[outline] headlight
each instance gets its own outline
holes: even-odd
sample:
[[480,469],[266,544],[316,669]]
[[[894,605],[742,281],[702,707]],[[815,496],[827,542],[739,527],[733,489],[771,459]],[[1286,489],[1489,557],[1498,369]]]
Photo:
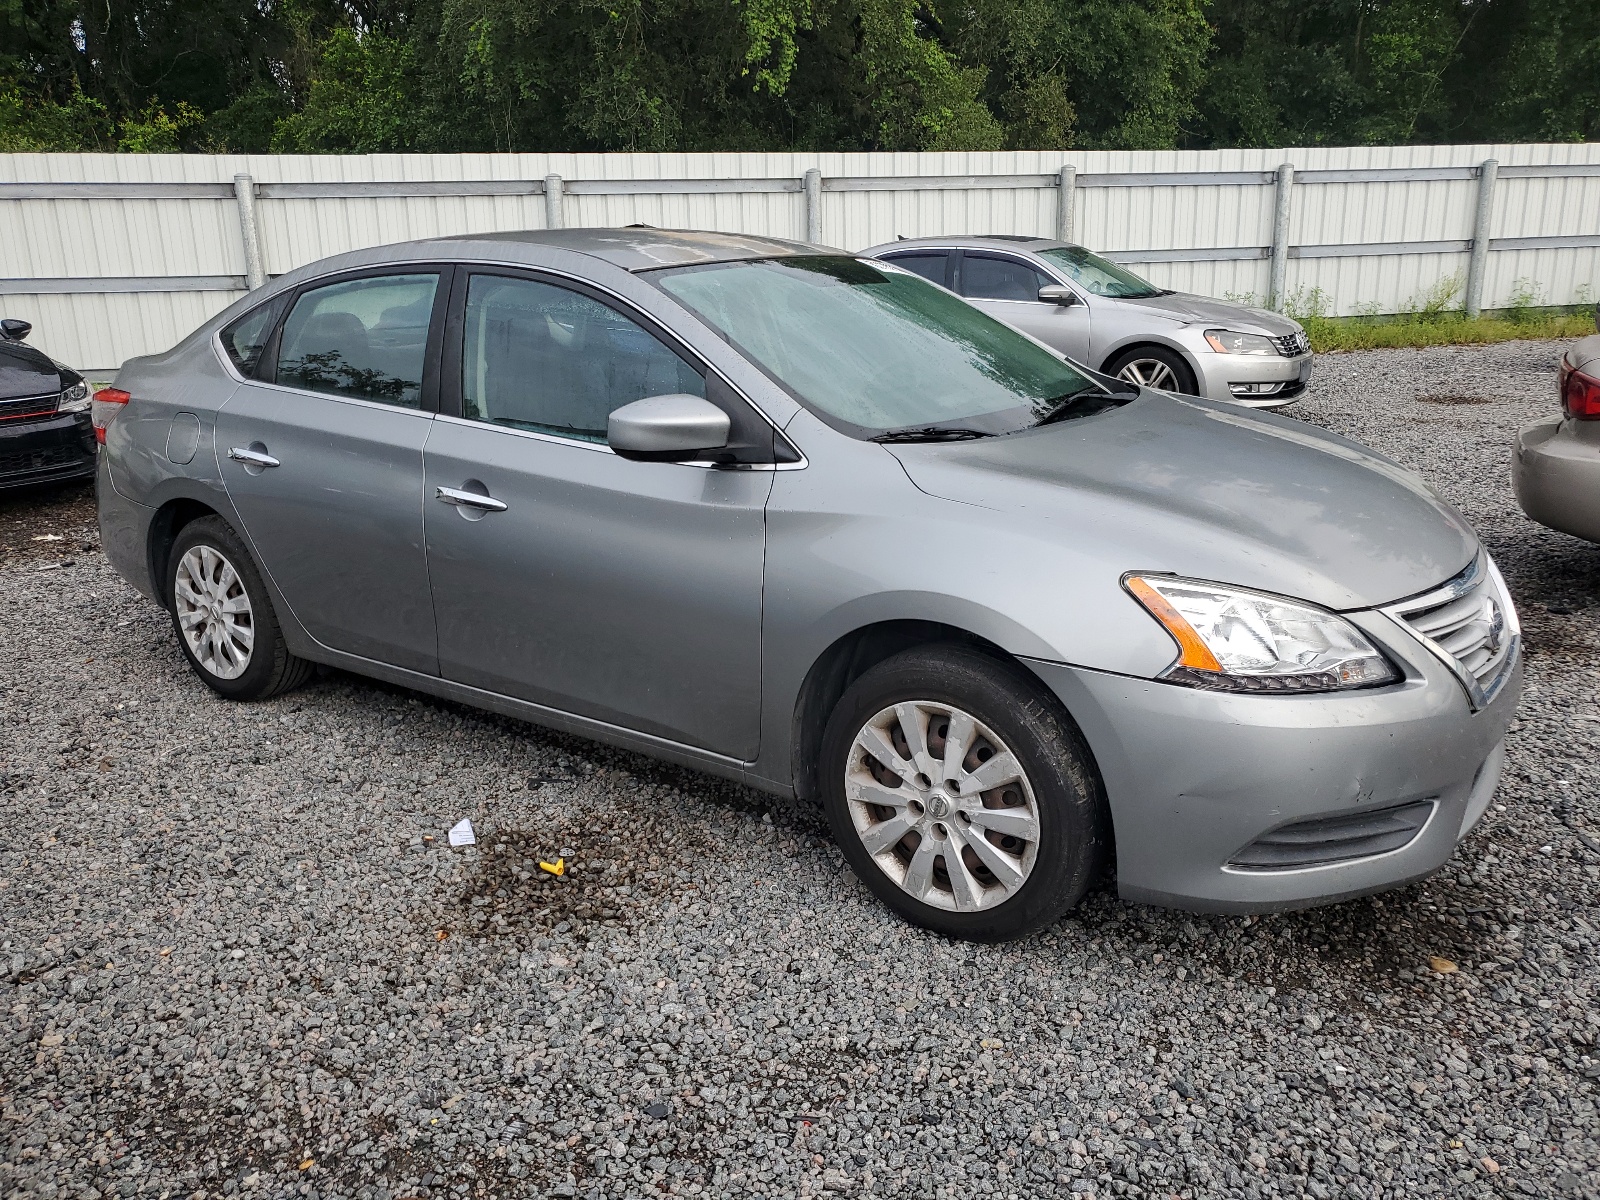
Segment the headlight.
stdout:
[[1180,648],[1179,660],[1162,677],[1168,681],[1195,687],[1242,692],[1318,692],[1376,686],[1400,679],[1399,673],[1354,625],[1332,612],[1281,597],[1199,581],[1159,575],[1130,575],[1123,581],[1128,590],[1172,636]]
[[87,410],[90,406],[91,400],[90,393],[87,383],[79,382],[60,393],[58,404],[58,412],[74,412]]
[[1260,355],[1277,355],[1278,351],[1271,339],[1261,335],[1241,333],[1223,329],[1211,329],[1204,332],[1204,338],[1215,352],[1227,354]]

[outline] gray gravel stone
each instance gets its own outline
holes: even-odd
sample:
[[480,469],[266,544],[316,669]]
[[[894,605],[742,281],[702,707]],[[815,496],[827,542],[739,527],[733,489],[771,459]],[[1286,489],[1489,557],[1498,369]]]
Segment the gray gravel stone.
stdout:
[[[1019,945],[981,947],[945,942],[899,924],[846,872],[817,815],[701,776],[337,673],[266,705],[226,706],[187,670],[163,617],[114,576],[58,500],[4,500],[11,553],[0,564],[0,821],[0,1193],[7,1197],[401,1197],[558,1196],[1219,1197],[1600,1196],[1599,807],[1600,549],[1533,526],[1516,511],[1505,478],[1512,431],[1554,407],[1555,344],[1353,354],[1319,361],[1315,393],[1294,414],[1368,442],[1421,471],[1481,528],[1518,597],[1528,636],[1528,690],[1499,803],[1443,872],[1420,886],[1332,908],[1252,919],[1193,916],[1121,904],[1106,886],[1052,930]],[[18,540],[33,504],[39,532],[71,532],[72,546]],[[477,846],[450,850],[444,832],[463,816],[478,828]],[[563,877],[540,868],[569,849]]]

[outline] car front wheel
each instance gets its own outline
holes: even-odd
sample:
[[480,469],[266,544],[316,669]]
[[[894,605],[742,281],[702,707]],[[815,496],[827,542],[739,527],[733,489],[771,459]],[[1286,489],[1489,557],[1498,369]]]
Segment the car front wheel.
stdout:
[[1064,713],[1025,672],[962,645],[909,650],[871,668],[847,690],[830,718],[822,746],[823,799],[834,835],[856,873],[871,890],[909,921],[949,936],[985,942],[1021,937],[1054,921],[1082,897],[1105,859],[1107,836],[1098,783],[1080,736]]
[[1107,365],[1105,373],[1127,382],[1148,388],[1186,394],[1198,394],[1199,389],[1192,371],[1181,355],[1174,351],[1157,347],[1139,347],[1122,354]]
[[166,598],[180,646],[193,669],[210,688],[225,698],[244,701],[264,699],[301,685],[310,675],[313,665],[288,653],[270,599],[248,551],[234,531],[218,516],[195,520],[181,530],[167,558]]

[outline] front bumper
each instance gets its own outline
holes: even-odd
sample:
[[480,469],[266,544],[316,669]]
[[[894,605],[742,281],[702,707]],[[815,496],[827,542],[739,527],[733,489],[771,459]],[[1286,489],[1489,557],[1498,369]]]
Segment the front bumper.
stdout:
[[91,420],[88,411],[55,415],[41,420],[0,423],[0,489],[46,483],[91,478],[95,473],[96,447]]
[[[1462,686],[1445,665],[1389,617],[1370,612],[1353,616],[1406,670],[1402,683],[1364,691],[1303,696],[1221,694],[1053,663],[1028,663],[1075,717],[1100,767],[1114,826],[1119,894],[1128,900],[1208,912],[1255,912],[1314,906],[1395,887],[1435,872],[1486,810],[1504,760],[1503,740],[1520,693],[1521,665],[1491,703],[1474,714]],[[1427,813],[1417,832],[1397,848],[1340,861],[1275,869],[1239,865],[1262,856],[1243,852],[1276,830],[1338,827],[1356,817],[1404,805]]]
[[1518,502],[1529,517],[1550,528],[1600,544],[1600,422],[1552,417],[1524,428],[1519,433],[1513,461],[1512,480]]
[[[1227,354],[1218,353],[1205,346],[1192,354],[1199,369],[1201,393],[1209,398],[1257,408],[1279,408],[1302,398],[1309,384],[1313,360],[1310,352],[1290,358],[1278,356]],[[1264,393],[1235,391],[1236,387],[1253,389],[1266,385],[1274,390]]]

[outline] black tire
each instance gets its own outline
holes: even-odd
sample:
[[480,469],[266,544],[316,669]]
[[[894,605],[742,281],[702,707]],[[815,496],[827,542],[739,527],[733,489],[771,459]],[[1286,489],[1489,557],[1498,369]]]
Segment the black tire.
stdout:
[[[216,515],[195,520],[181,529],[168,554],[163,578],[164,598],[179,646],[195,673],[218,695],[234,701],[264,700],[300,686],[311,676],[315,665],[291,654],[286,647],[270,598],[247,547],[227,523]],[[231,565],[249,605],[249,620],[254,637],[242,673],[227,679],[196,656],[183,627],[176,595],[181,565],[190,551],[206,547]]]
[[1197,396],[1199,390],[1194,373],[1181,354],[1173,350],[1157,346],[1139,346],[1125,351],[1110,360],[1104,368],[1104,374],[1117,378],[1129,364],[1145,361],[1163,364],[1174,376],[1173,385],[1159,389]]
[[[959,644],[942,644],[905,651],[872,667],[849,687],[830,716],[822,742],[819,765],[823,803],[836,840],[855,873],[870,890],[908,921],[950,937],[982,942],[997,942],[1024,936],[1052,923],[1077,903],[1097,877],[1109,852],[1109,825],[1092,757],[1070,718],[1040,684],[1020,668]],[[846,771],[859,769],[856,736],[882,711],[909,700],[945,704],[966,713],[993,732],[1019,762],[1031,787],[1038,818],[1038,837],[1032,867],[1014,893],[988,907],[965,912],[922,902],[889,876],[861,841],[846,793]],[[932,747],[936,723],[930,718],[925,736]],[[909,856],[911,852],[898,842],[888,853]],[[948,884],[948,866],[942,856],[937,860]]]

